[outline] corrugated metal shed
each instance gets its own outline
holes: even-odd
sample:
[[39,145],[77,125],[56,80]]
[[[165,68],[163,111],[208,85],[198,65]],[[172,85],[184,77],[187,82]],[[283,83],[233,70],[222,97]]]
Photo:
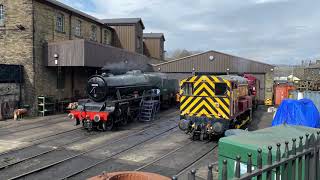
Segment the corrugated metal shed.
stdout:
[[264,74],[268,72],[273,71],[274,66],[272,65],[247,59],[215,51],[208,51],[206,52],[197,54],[174,60],[163,63],[153,65],[156,72],[157,71],[172,73],[192,73],[194,69],[194,71],[198,73],[228,73],[226,72],[233,73],[245,73],[260,74]]

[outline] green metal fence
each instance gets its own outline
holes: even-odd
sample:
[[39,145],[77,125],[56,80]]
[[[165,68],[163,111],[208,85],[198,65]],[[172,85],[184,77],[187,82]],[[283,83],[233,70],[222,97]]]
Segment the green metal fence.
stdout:
[[[262,180],[264,179],[269,180],[277,179],[275,180],[320,180],[319,154],[320,140],[320,130],[317,134],[317,138],[314,134],[306,134],[305,137],[300,136],[298,141],[294,138],[291,143],[287,141],[283,144],[277,143],[275,149],[276,147],[276,158],[272,160],[272,146],[268,146],[267,160],[267,164],[262,166],[262,149],[257,149],[257,167],[253,171],[252,154],[250,153],[248,154],[247,163],[247,172],[241,175],[240,171],[241,157],[239,156],[236,157],[236,165],[233,180],[249,180],[253,179]],[[223,165],[222,172],[222,180],[228,180],[228,176],[227,160],[223,160]],[[212,165],[208,165],[208,173],[207,180],[213,180]],[[188,177],[188,180],[196,180],[196,170],[191,170]],[[283,154],[280,149],[281,145],[286,146]],[[179,178],[175,176],[171,179],[176,180]],[[291,146],[291,150],[289,152],[289,146]],[[305,142],[303,146],[303,141]]]

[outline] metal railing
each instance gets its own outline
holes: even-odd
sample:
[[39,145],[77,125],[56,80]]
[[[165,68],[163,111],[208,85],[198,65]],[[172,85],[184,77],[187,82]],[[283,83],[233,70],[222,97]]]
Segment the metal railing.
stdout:
[[[279,143],[276,144],[276,157],[274,161],[272,158],[273,157],[272,150],[272,146],[268,146],[267,160],[267,164],[263,166],[262,159],[262,150],[260,147],[257,151],[257,161],[255,170],[252,170],[253,166],[252,159],[252,154],[248,152],[247,163],[247,171],[245,174],[241,174],[241,157],[237,155],[236,160],[234,174],[233,180],[249,180],[253,179],[262,180],[263,176],[267,180],[273,180],[271,179],[282,180],[320,180],[319,150],[320,140],[320,130],[317,134],[317,138],[313,133],[310,137],[309,133],[305,135],[305,143],[303,146],[303,141],[304,137],[302,136],[299,137],[299,142],[298,146],[295,138],[292,139],[292,147],[290,152],[289,149],[289,141],[285,142],[285,147],[284,154],[281,154],[281,144]],[[227,160],[223,160],[222,169],[220,176],[222,180],[228,180],[228,170],[227,166],[228,164]],[[196,180],[196,170],[194,169],[190,171],[188,176],[188,180]],[[207,180],[213,180],[213,174],[212,172],[213,166],[209,164],[208,171]],[[178,177],[174,176],[171,180],[178,180]]]

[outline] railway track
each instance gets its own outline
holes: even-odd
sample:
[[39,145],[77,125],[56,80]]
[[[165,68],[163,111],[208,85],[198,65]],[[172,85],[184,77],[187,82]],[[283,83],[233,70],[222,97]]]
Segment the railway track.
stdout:
[[[34,146],[41,144],[45,142],[51,141],[52,139],[56,138],[56,136],[62,135],[71,132],[76,131],[83,128],[79,127],[74,129],[73,129],[57,133],[48,135],[46,136],[41,137],[28,141],[29,142],[25,145],[21,146],[17,148],[14,148],[10,150],[4,152],[0,152],[0,156],[16,151],[20,150]],[[162,116],[163,118],[172,116],[172,114],[176,113],[176,111],[172,111],[170,108],[170,110],[166,110],[160,113],[160,114],[164,114],[166,115]],[[55,118],[54,119],[62,118],[60,116]],[[62,120],[61,122],[65,121],[66,120]],[[38,121],[42,121],[44,120],[40,120]],[[58,123],[60,122],[55,122]],[[54,124],[53,122],[52,124]]]
[[[24,130],[26,127],[26,130],[29,130],[31,128],[27,126],[34,126],[34,128],[41,127],[42,127],[48,124],[52,124],[65,121],[67,120],[66,115],[57,115],[59,116],[51,117],[42,118],[38,120],[27,120],[16,122],[13,124],[7,123],[9,124],[0,126],[0,132],[10,129],[13,129],[13,131]],[[59,119],[58,121],[55,120]],[[60,119],[62,119],[63,120],[59,120]]]
[[[100,150],[109,146],[109,147],[113,145],[118,142],[128,139],[129,139],[136,136],[141,136],[141,134],[146,133],[148,138],[133,144],[128,147],[125,148],[120,150],[117,154],[128,150],[142,143],[161,135],[162,134],[173,129],[178,127],[175,124],[174,127],[169,126],[170,128],[164,129],[166,130],[161,129],[157,130],[158,133],[154,134],[151,133],[155,133],[151,130],[153,129],[158,129],[155,127],[160,125],[158,124],[152,124],[153,127],[150,127],[132,134],[128,134],[128,135],[118,139],[96,147],[88,149],[82,152],[74,154],[58,161],[55,161],[51,163],[44,166],[38,167],[40,168],[35,168],[27,172],[22,173],[22,174],[10,177],[3,177],[1,178],[8,179],[16,179],[25,178],[38,172],[43,171],[50,168],[64,163],[68,161],[71,161],[79,157],[87,155],[94,151]],[[163,122],[159,124],[165,125],[162,127],[168,127],[168,122],[166,120],[166,123]],[[98,164],[106,160],[97,162],[97,165]],[[6,172],[2,172],[3,175]]]
[[28,141],[28,144],[23,146],[21,146],[17,148],[11,149],[11,150],[0,153],[0,157],[1,156],[5,154],[11,153],[15,151],[20,150],[37,145],[41,144],[42,143],[47,142],[52,140],[52,138],[56,138],[56,136],[58,136],[72,132],[81,129],[80,127],[78,128],[77,128],[61,132],[53,134],[51,134],[47,136],[37,138],[30,141]]
[[204,154],[198,158],[193,162],[189,164],[179,171],[179,172],[175,175],[179,177],[180,176],[183,174],[185,174],[189,172],[193,166],[194,166],[205,158],[207,154],[208,154],[214,151],[218,146],[218,144],[214,144],[212,148],[210,149]]
[[[171,172],[166,176],[171,176],[178,173],[184,169],[188,168],[202,159],[207,153],[211,153],[216,148],[215,144],[202,142],[195,142],[187,138],[182,140],[185,141],[174,148],[169,145],[166,147],[162,147],[160,154],[158,149],[156,154],[152,153],[150,155],[146,154],[143,158],[147,160],[139,160],[142,153],[138,152],[147,147],[146,153],[150,151],[150,143],[146,147],[142,145],[134,150],[130,152],[124,152],[113,157],[108,158],[105,162],[91,167],[73,174],[60,179],[84,179],[100,174],[104,171],[108,172],[125,171],[140,171],[153,172],[161,174],[166,171],[166,166],[157,165],[157,163],[161,161],[168,162],[168,160],[177,158],[181,160],[188,158],[183,155],[190,153],[198,157],[194,158],[196,162],[192,161],[192,162],[185,161],[181,162],[178,166],[173,167],[181,167],[181,168]],[[179,133],[173,133],[168,137],[164,137],[152,143],[155,148],[157,143],[164,143],[171,144],[163,139],[168,138],[175,136],[179,136]],[[204,148],[200,151],[193,152],[189,151],[199,146],[204,146],[210,147],[208,148]],[[161,163],[167,165],[167,164],[168,163]],[[173,142],[170,139],[169,142]],[[152,156],[152,158],[148,158]],[[134,165],[130,165],[133,163]],[[135,160],[133,159],[138,158]]]
[[24,133],[28,133],[30,131],[40,129],[48,129],[57,125],[62,123],[71,124],[71,122],[68,122],[67,119],[63,119],[61,120],[60,120],[52,122],[46,122],[48,123],[43,122],[43,124],[39,125],[33,125],[30,127],[24,127],[12,129],[0,131],[0,136],[6,136],[6,135],[10,136],[12,134],[17,133],[21,134]]
[[[76,140],[72,140],[71,142],[64,143],[62,147],[56,144],[60,144],[58,143],[45,144],[46,142],[38,144],[38,146],[34,146],[34,145],[28,147],[34,147],[27,151],[31,151],[33,152],[37,150],[35,149],[40,149],[42,150],[38,153],[32,154],[28,156],[24,157],[17,157],[16,154],[21,154],[25,155],[26,153],[26,148],[22,148],[22,149],[9,152],[6,153],[2,155],[0,155],[0,159],[2,159],[2,162],[5,162],[6,159],[10,159],[10,157],[14,157],[16,159],[20,159],[10,163],[5,163],[2,165],[0,160],[0,169],[0,170],[14,165],[31,159],[37,157],[47,154],[75,143],[81,141],[91,138],[95,138],[95,135],[99,134],[98,133],[92,134],[86,133],[84,136],[84,133],[75,132],[73,135],[73,133],[69,134],[65,134],[64,138],[77,137]],[[42,148],[39,146],[44,145],[48,147],[49,148]]]
[[[90,133],[84,130],[83,131],[81,130],[82,131],[77,131],[73,134],[66,134],[65,133],[64,138],[68,139],[71,137],[79,137],[74,141],[73,141],[63,144],[63,146],[60,146],[53,143],[51,143],[51,145],[46,144],[51,140],[45,142],[41,142],[38,144],[36,145],[40,146],[42,145],[49,146],[48,150],[45,150],[45,149],[39,153],[34,154],[20,159],[20,160],[8,164],[2,165],[0,163],[0,170],[14,165],[31,159],[37,157],[50,153],[57,150],[65,148],[69,145],[75,144],[76,143],[80,141],[86,141],[86,139],[89,139],[98,138],[106,135],[106,133],[93,131],[91,132]],[[10,154],[10,153],[14,153],[11,156],[15,156],[14,154],[18,154],[17,151],[25,151],[25,149],[29,147],[40,148],[34,145],[30,145],[30,146],[15,150],[15,151],[8,152],[1,154],[0,153],[0,158],[5,159],[7,159],[2,157],[5,155],[10,156]],[[150,124],[146,126],[138,127],[144,129],[152,126],[154,124]],[[84,137],[85,138],[80,138],[79,135]],[[61,138],[58,139],[61,140]],[[33,150],[28,150],[31,151]]]
[[62,180],[63,180],[71,178],[77,175],[94,167],[108,161],[109,160],[116,156],[126,152],[132,149],[149,141],[173,129],[177,128],[177,126],[173,127],[175,128],[171,128],[162,133],[147,139],[139,143],[134,145],[134,146],[127,148],[121,151],[116,153],[112,156],[111,156],[106,159],[100,161],[94,164],[80,170],[72,174],[66,176],[62,178],[58,178]]

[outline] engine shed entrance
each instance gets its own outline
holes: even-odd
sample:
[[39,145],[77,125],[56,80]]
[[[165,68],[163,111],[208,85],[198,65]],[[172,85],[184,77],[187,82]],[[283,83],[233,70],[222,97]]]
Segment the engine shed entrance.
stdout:
[[261,62],[235,56],[215,51],[209,51],[166,62],[158,64],[152,64],[155,71],[166,73],[173,78],[181,80],[194,75],[223,75],[230,74],[238,75],[251,74],[260,81],[260,85],[258,97],[260,104],[264,103],[266,99],[273,99],[273,86],[274,66],[272,65]]

